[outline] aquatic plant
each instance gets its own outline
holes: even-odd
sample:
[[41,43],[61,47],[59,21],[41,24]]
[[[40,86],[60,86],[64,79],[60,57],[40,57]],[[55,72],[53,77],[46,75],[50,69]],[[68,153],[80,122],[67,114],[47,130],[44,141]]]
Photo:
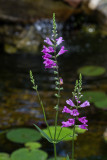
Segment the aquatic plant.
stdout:
[[[57,160],[58,160],[57,155],[56,148],[56,144],[63,140],[72,139],[72,160],[74,160],[74,140],[76,137],[76,133],[80,132],[81,133],[82,133],[87,130],[87,123],[88,121],[85,116],[83,117],[80,116],[80,114],[79,110],[83,108],[84,107],[90,106],[90,104],[86,99],[82,104],[80,100],[81,99],[83,95],[81,94],[82,86],[82,77],[80,73],[79,80],[80,81],[76,80],[74,91],[73,93],[72,91],[73,97],[73,99],[66,100],[66,102],[70,107],[64,106],[62,113],[67,113],[71,116],[70,117],[65,123],[63,120],[62,125],[63,126],[58,126],[58,118],[59,108],[60,104],[61,92],[63,89],[62,84],[63,86],[63,79],[60,77],[59,72],[58,57],[59,57],[67,51],[63,45],[57,53],[57,50],[58,46],[64,41],[63,38],[64,37],[58,37],[57,33],[55,17],[55,14],[53,14],[53,28],[52,33],[53,31],[52,38],[45,37],[47,38],[43,41],[45,42],[47,46],[44,45],[42,51],[43,55],[42,57],[44,61],[43,63],[45,66],[45,70],[50,69],[53,71],[55,83],[55,92],[56,90],[55,96],[57,99],[57,103],[54,107],[55,111],[56,109],[55,118],[55,122],[54,126],[49,126],[46,115],[44,106],[39,94],[37,85],[35,85],[35,81],[33,77],[32,71],[30,71],[30,78],[33,85],[33,89],[36,90],[40,103],[41,106],[43,111],[44,117],[45,122],[47,126],[47,129],[45,130],[40,129],[35,123],[34,125],[37,129],[42,135],[45,138],[51,143],[53,143],[54,149],[54,159]],[[69,160],[69,156],[67,154],[66,160]],[[72,129],[65,128],[63,127],[71,127]],[[75,122],[78,121],[78,123]],[[83,132],[81,131],[82,129],[83,131]]]

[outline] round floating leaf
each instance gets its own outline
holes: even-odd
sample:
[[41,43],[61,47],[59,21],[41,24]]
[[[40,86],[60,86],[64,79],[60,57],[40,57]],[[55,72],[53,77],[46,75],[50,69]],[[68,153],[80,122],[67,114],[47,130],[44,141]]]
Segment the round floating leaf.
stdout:
[[90,102],[97,102],[103,100],[107,98],[107,96],[104,92],[98,91],[85,91],[87,92],[82,92],[83,96],[81,99],[83,101],[88,100]]
[[80,133],[84,133],[88,130],[85,129],[82,129],[77,126],[79,125],[76,125],[75,128],[75,132],[79,134]]
[[79,68],[77,72],[80,73],[85,76],[99,76],[105,73],[106,69],[102,67],[98,66],[86,66]]
[[33,129],[27,128],[20,128],[16,129],[13,129],[8,132],[7,135],[6,135],[9,140],[13,142],[19,143],[23,143],[35,141],[39,140],[41,137],[40,133],[37,131]]
[[107,108],[107,96],[106,99],[96,102],[95,101],[95,106],[98,108],[103,108],[101,109],[106,108]]
[[29,148],[31,150],[40,148],[42,145],[40,143],[36,142],[27,142],[26,144],[25,142],[25,147]]
[[21,149],[19,149],[15,151],[11,154],[11,160],[36,160],[34,159],[41,160],[46,160],[48,156],[47,153],[41,150],[36,149],[38,150],[31,150],[31,151],[27,149],[23,148]]
[[[66,160],[66,158],[64,157],[57,157],[57,160]],[[54,156],[53,158],[49,158],[48,160],[55,160]]]
[[1,151],[0,156],[0,160],[10,160],[9,154],[3,152],[3,154]]
[[[61,140],[63,137],[65,137],[63,140],[64,141],[72,140],[72,137],[71,136],[73,135],[73,130],[69,128],[64,128],[63,126],[61,133],[59,137],[58,140]],[[54,133],[55,133],[55,126],[52,126],[50,127],[50,131],[53,139],[54,139]],[[58,137],[61,128],[60,126],[57,126],[57,132],[56,132],[56,137]],[[50,137],[48,129],[44,129],[43,131]],[[76,134],[75,134],[74,139],[76,140],[77,138]],[[68,136],[66,136],[67,134]],[[69,135],[68,135],[69,134]],[[66,136],[66,137],[65,136]]]

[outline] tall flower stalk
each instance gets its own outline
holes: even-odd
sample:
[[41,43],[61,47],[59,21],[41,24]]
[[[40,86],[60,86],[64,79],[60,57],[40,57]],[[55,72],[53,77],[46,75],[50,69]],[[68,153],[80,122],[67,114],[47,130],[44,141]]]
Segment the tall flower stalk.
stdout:
[[[83,102],[82,105],[80,100],[82,96],[81,92],[82,88],[82,77],[80,73],[79,82],[77,79],[75,87],[74,92],[72,92],[73,96],[73,100],[69,99],[70,100],[66,100],[67,105],[71,106],[70,107],[64,106],[62,113],[66,113],[70,114],[71,117],[65,122],[63,120],[62,125],[57,137],[57,131],[58,117],[60,101],[60,97],[61,97],[60,93],[63,88],[61,85],[63,84],[63,80],[64,79],[60,78],[59,72],[59,68],[57,59],[60,55],[64,54],[67,50],[64,49],[64,46],[61,46],[59,51],[57,53],[57,47],[64,41],[62,37],[58,37],[57,32],[55,18],[55,14],[53,14],[53,25],[52,36],[51,38],[45,37],[47,38],[43,41],[47,44],[43,46],[43,50],[42,51],[43,55],[42,57],[44,62],[43,63],[45,66],[45,70],[49,69],[53,70],[54,77],[55,81],[55,92],[56,90],[55,97],[57,98],[57,102],[54,108],[56,110],[55,114],[54,127],[55,125],[54,137],[52,137],[52,136],[49,124],[48,124],[44,106],[39,94],[37,85],[35,85],[35,81],[33,77],[32,71],[30,71],[30,78],[33,85],[33,89],[36,90],[39,101],[42,108],[45,122],[46,123],[49,134],[49,136],[44,132],[35,124],[34,125],[47,140],[51,143],[53,143],[54,149],[54,156],[55,160],[57,160],[57,157],[56,144],[63,140],[65,137],[69,135],[70,134],[68,134],[61,139],[59,140],[60,135],[63,127],[72,127],[73,131],[72,138],[72,160],[74,160],[74,140],[76,124],[76,121],[79,121],[79,123],[83,123],[78,125],[79,128],[86,129],[88,125],[86,123],[89,121],[85,118],[87,117],[79,117],[80,114],[78,110],[83,107],[89,106],[90,105],[88,101]],[[67,160],[69,160],[69,156],[67,156]],[[74,100],[75,102],[72,101]]]

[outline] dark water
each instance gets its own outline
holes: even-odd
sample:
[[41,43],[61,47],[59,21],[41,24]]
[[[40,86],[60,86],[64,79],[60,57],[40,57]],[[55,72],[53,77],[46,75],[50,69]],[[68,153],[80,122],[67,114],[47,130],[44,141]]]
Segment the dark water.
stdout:
[[[47,116],[48,121],[50,125],[54,124],[55,111],[54,111],[53,107],[56,103],[56,100],[54,96],[54,79],[53,70],[45,70],[43,64],[40,51],[37,52],[40,53],[36,55],[26,54],[21,53],[13,55],[0,54],[0,129],[3,130],[9,128],[24,126],[28,126],[33,127],[32,124],[36,122],[42,128],[46,127],[45,123],[44,123],[42,111],[39,104],[36,93],[32,90],[29,75],[29,70],[31,69],[34,75],[36,83],[38,84],[38,88],[41,96],[44,101],[45,109]],[[72,97],[72,92],[74,87],[75,81],[78,77],[77,71],[79,67],[86,65],[96,65],[104,67],[107,69],[107,38],[98,34],[94,35],[89,33],[85,33],[78,31],[68,33],[64,32],[63,35],[65,40],[64,44],[69,51],[63,55],[59,58],[60,72],[60,76],[62,76],[64,80],[64,90],[62,94],[62,98],[60,104],[60,108],[59,119],[58,123],[60,124],[64,117],[61,112],[62,109],[67,99]],[[97,109],[92,103],[91,107],[87,108],[86,116],[88,117],[89,123],[89,130],[85,133],[78,136],[78,139],[75,143],[75,157],[81,158],[92,157],[93,160],[99,159],[100,160],[102,155],[106,155],[106,143],[103,137],[107,125],[106,120],[107,115],[106,110],[101,109]],[[104,75],[97,77],[92,78],[83,76],[83,90],[89,90],[102,91],[107,92],[107,71]],[[58,156],[65,156],[67,153],[71,154],[71,142],[62,142],[57,146]],[[17,149],[21,145],[12,144],[6,140],[5,135],[1,141],[0,150],[11,153],[16,146]],[[44,141],[41,141],[44,150],[48,152],[50,156],[53,154],[51,145]]]

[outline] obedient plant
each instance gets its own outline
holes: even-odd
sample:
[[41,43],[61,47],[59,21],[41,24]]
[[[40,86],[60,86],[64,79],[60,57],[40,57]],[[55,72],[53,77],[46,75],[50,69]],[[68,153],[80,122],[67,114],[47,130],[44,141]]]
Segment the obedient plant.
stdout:
[[[80,73],[79,82],[77,79],[75,85],[74,92],[72,92],[73,96],[73,98],[68,100],[66,100],[66,104],[70,107],[64,106],[64,107],[62,111],[63,114],[69,114],[70,117],[66,120],[68,121],[62,121],[62,125],[60,130],[58,136],[56,136],[58,119],[58,116],[60,104],[60,100],[61,96],[60,93],[63,89],[62,84],[63,86],[63,79],[60,77],[59,72],[59,67],[57,59],[59,57],[67,51],[64,46],[61,45],[63,42],[64,41],[62,37],[58,37],[57,32],[55,18],[55,14],[53,14],[53,29],[52,31],[53,33],[51,38],[46,37],[45,41],[44,39],[45,44],[42,51],[43,55],[42,57],[43,59],[43,63],[46,70],[49,69],[53,70],[54,77],[55,81],[55,89],[56,91],[55,96],[57,99],[57,103],[55,107],[54,105],[54,109],[56,110],[55,120],[55,124],[54,139],[52,136],[49,124],[47,122],[47,118],[45,112],[44,106],[39,94],[37,85],[35,85],[35,81],[33,77],[32,71],[30,71],[30,75],[31,81],[33,85],[33,89],[36,90],[43,112],[44,116],[44,119],[48,129],[50,137],[44,132],[35,124],[34,123],[35,126],[46,139],[51,143],[53,143],[54,147],[54,156],[55,160],[57,160],[56,145],[58,143],[63,140],[66,136],[72,136],[72,160],[74,160],[74,143],[75,127],[78,125],[79,128],[88,130],[87,128],[88,124],[87,126],[88,119],[87,121],[86,117],[81,117],[80,110],[81,108],[85,107],[90,106],[90,103],[87,101],[81,103],[81,98],[83,95],[81,94],[82,86],[82,77]],[[72,127],[73,130],[73,134],[68,134],[61,139],[59,139],[59,137],[62,131],[63,127]],[[60,49],[57,53],[57,47],[60,46]],[[68,154],[66,159],[69,160],[69,157]]]

